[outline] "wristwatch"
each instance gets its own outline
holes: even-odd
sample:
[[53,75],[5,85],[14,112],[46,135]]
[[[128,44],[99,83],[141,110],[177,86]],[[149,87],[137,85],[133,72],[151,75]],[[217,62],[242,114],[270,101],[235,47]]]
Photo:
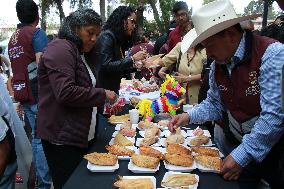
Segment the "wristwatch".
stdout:
[[189,81],[193,80],[192,79],[192,75],[189,75],[188,78]]

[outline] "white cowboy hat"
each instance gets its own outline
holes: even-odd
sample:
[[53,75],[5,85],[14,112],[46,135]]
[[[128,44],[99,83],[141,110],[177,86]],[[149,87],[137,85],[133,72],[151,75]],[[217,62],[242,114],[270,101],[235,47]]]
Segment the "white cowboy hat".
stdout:
[[194,12],[191,17],[193,22],[194,28],[189,31],[184,37],[181,44],[181,50],[183,54],[190,48],[195,46],[204,40],[213,35],[221,31],[245,20],[253,19],[259,17],[260,14],[249,15],[249,16],[238,17],[232,5],[229,0],[217,0],[203,6],[199,9]]

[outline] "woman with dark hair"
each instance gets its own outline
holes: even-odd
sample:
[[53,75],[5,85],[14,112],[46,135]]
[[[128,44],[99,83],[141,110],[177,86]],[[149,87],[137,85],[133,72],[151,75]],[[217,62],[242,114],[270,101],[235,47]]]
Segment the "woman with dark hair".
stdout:
[[121,79],[125,73],[129,75],[130,72],[135,70],[136,67],[141,66],[141,64],[136,64],[136,62],[145,59],[147,55],[147,53],[143,51],[140,51],[130,57],[125,57],[125,53],[133,44],[134,35],[136,26],[136,18],[135,9],[131,7],[127,6],[121,6],[115,9],[108,19],[103,29],[104,30],[98,38],[97,42],[94,49],[89,53],[87,60],[90,62],[95,62],[98,76],[98,86],[102,87],[106,89],[112,90],[118,93],[120,87],[120,83]]
[[277,40],[282,43],[284,43],[284,21],[280,22],[276,24],[274,23],[262,28],[260,32],[260,35],[272,38]]
[[104,105],[105,101],[114,102],[117,96],[113,91],[105,90],[101,88],[95,88],[96,80],[92,66],[87,64],[84,57],[84,53],[88,52],[94,47],[97,36],[101,30],[101,18],[96,12],[90,9],[78,10],[70,14],[64,21],[59,30],[58,38],[50,42],[44,52],[40,63],[38,72],[39,82],[39,93],[38,128],[38,135],[42,140],[44,150],[50,170],[55,189],[61,189],[74,170],[81,161],[84,154],[86,154],[88,146],[88,139],[94,138],[95,126],[93,118],[96,113],[95,107],[100,107]]

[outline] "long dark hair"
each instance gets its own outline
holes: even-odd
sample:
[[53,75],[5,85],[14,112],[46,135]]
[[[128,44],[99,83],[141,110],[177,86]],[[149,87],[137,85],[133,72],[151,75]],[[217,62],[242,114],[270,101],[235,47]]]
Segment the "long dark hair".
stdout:
[[134,7],[128,6],[119,6],[119,7],[115,9],[109,17],[105,24],[103,28],[103,30],[108,30],[112,31],[115,36],[119,44],[120,43],[124,49],[129,48],[133,43],[135,32],[134,33],[131,37],[127,37],[125,33],[124,23],[130,15],[136,11]]
[[86,26],[95,25],[101,26],[102,25],[102,21],[98,13],[91,9],[80,9],[72,13],[64,19],[63,23],[60,27],[58,34],[58,38],[62,39],[66,39],[76,44],[77,48],[81,50],[83,43],[80,37],[78,35],[76,31],[82,27]]

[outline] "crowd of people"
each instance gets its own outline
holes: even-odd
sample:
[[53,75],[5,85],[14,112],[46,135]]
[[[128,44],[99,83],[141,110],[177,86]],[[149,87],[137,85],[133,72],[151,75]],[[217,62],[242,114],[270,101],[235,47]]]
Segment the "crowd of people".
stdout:
[[[0,189],[11,189],[15,187],[18,153],[16,132],[24,126],[12,101],[19,102],[31,131],[32,160],[36,179],[28,188],[49,189],[53,183],[54,189],[61,189],[88,151],[88,145],[96,143],[96,130],[98,115],[104,112],[104,104],[114,104],[119,97],[120,82],[122,78],[144,77],[148,79],[153,78],[157,81],[165,79],[166,74],[170,74],[186,88],[186,104],[196,105],[187,112],[173,116],[168,126],[172,133],[179,127],[193,123],[205,123],[211,132],[218,147],[225,156],[221,169],[221,174],[225,180],[237,180],[241,189],[257,188],[262,178],[268,183],[271,189],[280,188],[284,185],[284,151],[283,124],[284,116],[281,104],[281,74],[284,61],[284,15],[277,17],[273,23],[259,31],[255,31],[251,21],[260,15],[238,16],[229,0],[218,0],[203,6],[192,14],[184,1],[177,1],[172,8],[173,19],[167,32],[158,38],[154,44],[149,39],[149,35],[137,36],[136,25],[136,9],[130,6],[118,6],[103,24],[100,15],[91,9],[78,9],[65,18],[59,29],[55,39],[49,39],[44,31],[37,27],[40,19],[38,5],[32,0],[18,0],[16,4],[17,16],[20,22],[10,39],[7,49],[9,57],[0,56],[0,158]],[[162,55],[157,68],[147,68],[147,57],[158,54]],[[279,6],[283,8],[283,1],[279,1]]]

